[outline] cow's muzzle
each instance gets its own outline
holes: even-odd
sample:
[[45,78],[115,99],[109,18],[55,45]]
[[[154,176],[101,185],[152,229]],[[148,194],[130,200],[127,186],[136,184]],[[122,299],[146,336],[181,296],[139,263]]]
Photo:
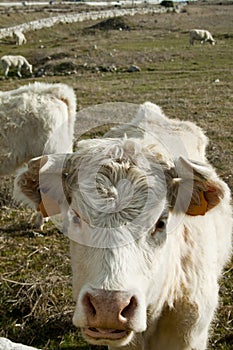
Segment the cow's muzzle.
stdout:
[[[85,292],[82,297],[80,306],[85,317],[85,324],[81,324],[82,331],[84,336],[88,342],[96,344],[101,344],[105,345],[113,342],[127,344],[132,338],[132,334],[135,332],[139,332],[144,331],[147,323],[140,320],[145,318],[141,311],[139,298],[137,294],[129,291],[110,291],[102,289],[89,288]],[[74,322],[78,327],[80,325],[74,320]]]

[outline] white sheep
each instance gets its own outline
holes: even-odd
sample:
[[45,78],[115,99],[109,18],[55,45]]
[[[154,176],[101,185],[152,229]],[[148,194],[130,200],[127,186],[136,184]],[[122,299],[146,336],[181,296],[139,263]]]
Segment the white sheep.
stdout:
[[[4,92],[0,92],[0,122],[1,126],[0,133],[0,176],[11,174],[21,167],[30,159],[46,153],[57,153],[72,152],[73,144],[73,140],[74,124],[76,112],[76,97],[73,89],[65,84],[55,84],[39,83],[37,82],[32,84],[26,85],[14,90]],[[39,216],[36,225],[38,228],[42,228],[42,220]]]
[[213,38],[210,32],[206,30],[196,29],[194,29],[190,31],[189,35],[189,39],[190,45],[194,45],[194,41],[196,40],[201,41],[202,44],[206,42],[208,42],[213,45],[215,45],[216,41]]
[[0,62],[3,67],[5,77],[8,77],[8,74],[10,67],[17,67],[18,70],[17,73],[19,77],[22,77],[21,70],[24,65],[29,71],[32,75],[32,66],[27,60],[24,56],[18,55],[5,55],[1,57]]
[[18,30],[16,30],[13,32],[13,36],[16,42],[16,45],[21,46],[19,45],[26,44],[27,41],[25,36],[22,31]]

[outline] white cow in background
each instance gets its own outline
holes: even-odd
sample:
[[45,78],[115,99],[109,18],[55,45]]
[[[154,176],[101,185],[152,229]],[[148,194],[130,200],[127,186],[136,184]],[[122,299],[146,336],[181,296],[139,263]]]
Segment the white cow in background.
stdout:
[[205,150],[207,139],[200,128],[189,122],[169,120],[156,105],[145,103],[139,110],[137,115],[130,125],[116,128],[109,133],[106,138],[80,141],[77,152],[72,154],[48,155],[30,161],[27,170],[16,178],[16,186],[23,199],[35,206],[42,202],[50,216],[61,211],[63,218],[63,231],[70,239],[71,258],[73,277],[73,296],[77,304],[73,319],[74,324],[81,328],[83,336],[91,344],[108,346],[110,350],[124,349],[131,350],[206,350],[210,324],[218,303],[218,280],[231,251],[232,215],[229,189],[205,158]]
[[13,36],[16,42],[16,45],[20,46],[27,43],[27,41],[25,36],[22,31],[18,30],[16,30],[13,32]]
[[[76,114],[76,97],[74,91],[70,86],[63,84],[55,84],[39,83],[37,82],[32,84],[26,85],[14,90],[0,92],[0,121],[1,125],[0,134],[0,176],[12,174],[18,169],[24,166],[24,164],[32,158],[46,153],[72,152],[73,142],[74,125]],[[38,218],[37,228],[42,228],[42,221]]]
[[4,75],[7,79],[9,70],[12,67],[17,67],[17,73],[19,77],[22,77],[21,71],[23,66],[24,67],[28,70],[29,70],[30,74],[32,74],[32,66],[27,60],[24,56],[18,55],[5,55],[0,58],[0,62],[4,70]]
[[206,42],[208,42],[213,45],[215,45],[216,41],[213,38],[210,32],[206,30],[196,29],[194,29],[190,31],[189,35],[189,39],[190,45],[194,45],[194,41],[197,40],[197,41],[201,41],[202,44]]

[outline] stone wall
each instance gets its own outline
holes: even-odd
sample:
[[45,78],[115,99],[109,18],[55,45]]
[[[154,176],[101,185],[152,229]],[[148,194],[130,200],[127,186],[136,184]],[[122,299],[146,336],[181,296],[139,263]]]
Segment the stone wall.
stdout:
[[96,20],[122,16],[132,16],[136,14],[140,14],[157,13],[166,12],[165,8],[156,7],[154,8],[138,8],[119,9],[103,10],[86,12],[73,14],[66,14],[38,20],[32,21],[15,26],[11,27],[5,28],[0,29],[0,39],[6,37],[11,36],[15,30],[19,30],[25,33],[25,32],[33,30],[37,30],[46,27],[51,27],[58,23],[66,23],[80,22],[90,20]]

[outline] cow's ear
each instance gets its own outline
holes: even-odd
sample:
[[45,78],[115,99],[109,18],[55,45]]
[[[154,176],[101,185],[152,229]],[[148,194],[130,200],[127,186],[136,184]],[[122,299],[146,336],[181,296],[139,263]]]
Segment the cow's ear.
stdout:
[[39,186],[39,174],[40,168],[48,161],[48,156],[34,158],[28,162],[27,167],[20,170],[14,181],[14,197],[17,201],[21,201],[33,208],[37,208],[41,200],[41,196]]
[[191,216],[204,215],[211,209],[218,205],[221,200],[224,196],[226,191],[226,184],[220,180],[211,166],[207,164],[194,162],[181,157],[176,161],[175,170],[176,176],[172,176],[172,185],[169,191],[172,191],[172,195],[170,195],[170,203],[172,208],[176,211],[182,211]]
[[15,178],[14,194],[15,198],[26,203],[40,211],[44,217],[51,216],[61,213],[61,206],[67,201],[67,197],[64,191],[63,182],[67,169],[63,166],[66,160],[69,155],[59,154],[54,155],[48,155],[32,159],[28,164],[28,167],[20,174]]

